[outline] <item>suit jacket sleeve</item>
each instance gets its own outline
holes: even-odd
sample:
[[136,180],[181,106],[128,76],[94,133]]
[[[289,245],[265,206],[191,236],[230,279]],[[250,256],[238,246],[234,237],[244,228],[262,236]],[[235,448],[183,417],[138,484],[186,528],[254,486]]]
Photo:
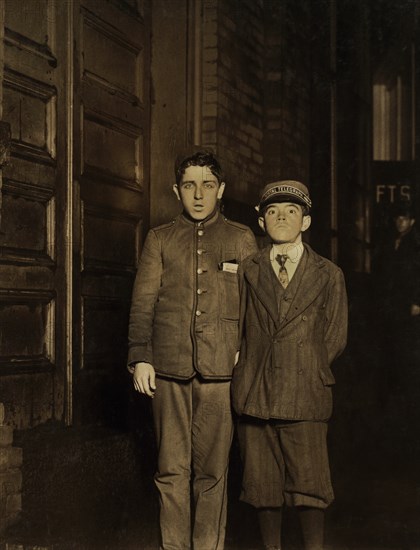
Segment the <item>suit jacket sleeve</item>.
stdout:
[[335,273],[330,287],[328,299],[326,306],[326,310],[327,324],[326,328],[325,341],[328,352],[328,361],[330,365],[335,358],[339,356],[346,346],[347,338],[348,314],[347,297],[344,278],[342,271],[338,268]]
[[[242,265],[240,265],[238,271],[238,280],[240,301],[239,322],[238,339],[237,350],[240,350],[243,335],[245,314],[247,297],[246,298],[247,292]],[[254,235],[252,231],[248,229],[243,240],[241,251],[241,262],[258,251],[258,246]]]
[[241,250],[241,254],[240,261],[242,261],[249,256],[256,253],[258,251],[258,247],[253,232],[248,228],[242,241]]
[[161,283],[163,265],[161,247],[155,232],[151,229],[146,239],[141,256],[134,284],[133,290],[129,324],[128,365],[131,365],[137,362],[148,362],[153,364],[153,351],[152,342],[154,311]]

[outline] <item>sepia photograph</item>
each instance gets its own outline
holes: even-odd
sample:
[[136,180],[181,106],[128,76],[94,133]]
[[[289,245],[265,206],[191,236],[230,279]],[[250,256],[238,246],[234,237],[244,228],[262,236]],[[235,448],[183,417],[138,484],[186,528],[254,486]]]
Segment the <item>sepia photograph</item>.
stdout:
[[420,0],[0,0],[0,550],[420,550],[420,116]]

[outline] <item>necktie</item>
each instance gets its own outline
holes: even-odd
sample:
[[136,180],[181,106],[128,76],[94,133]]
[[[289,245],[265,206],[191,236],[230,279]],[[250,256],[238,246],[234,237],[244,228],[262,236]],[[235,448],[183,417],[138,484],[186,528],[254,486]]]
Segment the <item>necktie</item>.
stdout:
[[278,278],[283,287],[285,288],[287,287],[289,283],[289,279],[287,271],[285,265],[288,256],[284,254],[278,254],[276,257],[276,261],[279,263],[280,267]]

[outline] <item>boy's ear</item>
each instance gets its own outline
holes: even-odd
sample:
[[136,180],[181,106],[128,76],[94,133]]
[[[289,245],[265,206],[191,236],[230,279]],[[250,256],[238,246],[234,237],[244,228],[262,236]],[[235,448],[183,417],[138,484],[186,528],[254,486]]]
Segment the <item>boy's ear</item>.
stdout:
[[172,188],[178,200],[180,201],[181,199],[178,186],[177,184],[174,184]]
[[258,217],[258,223],[261,228],[264,232],[266,231],[265,226],[265,224],[264,217],[260,216],[262,217]]
[[225,182],[221,182],[219,186],[218,192],[217,195],[217,199],[221,199],[225,188]]
[[311,223],[311,216],[309,215],[303,216],[302,227],[301,231],[303,232],[307,230],[310,227]]

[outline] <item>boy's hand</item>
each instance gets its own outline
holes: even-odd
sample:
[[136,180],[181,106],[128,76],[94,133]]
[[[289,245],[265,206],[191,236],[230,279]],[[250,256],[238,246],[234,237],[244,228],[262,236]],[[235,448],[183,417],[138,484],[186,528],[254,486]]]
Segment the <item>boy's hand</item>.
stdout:
[[133,375],[133,381],[135,389],[139,392],[147,395],[152,398],[154,397],[154,392],[156,388],[155,379],[155,371],[153,367],[150,363],[142,362],[135,364]]

